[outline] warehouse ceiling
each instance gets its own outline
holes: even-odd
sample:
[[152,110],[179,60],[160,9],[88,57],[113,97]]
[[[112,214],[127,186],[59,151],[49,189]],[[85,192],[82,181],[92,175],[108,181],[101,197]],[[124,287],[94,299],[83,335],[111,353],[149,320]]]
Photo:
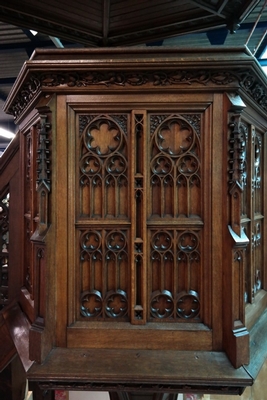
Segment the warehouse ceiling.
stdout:
[[0,0],[0,126],[14,130],[13,118],[3,113],[2,108],[6,98],[24,62],[29,59],[35,48],[144,46],[181,46],[188,47],[233,46],[237,47],[246,45],[255,56],[260,59],[267,45],[267,0],[198,0],[93,0],[48,0],[44,1],[22,0]]

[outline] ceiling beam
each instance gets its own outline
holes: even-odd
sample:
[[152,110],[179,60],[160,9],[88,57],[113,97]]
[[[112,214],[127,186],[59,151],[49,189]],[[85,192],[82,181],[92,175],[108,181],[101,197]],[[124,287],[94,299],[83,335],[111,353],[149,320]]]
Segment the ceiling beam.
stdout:
[[103,0],[103,18],[102,22],[103,26],[103,46],[107,46],[108,42],[109,29],[110,13],[110,1],[108,0]]
[[225,18],[225,17],[221,12],[222,8],[220,7],[218,10],[216,7],[209,5],[203,1],[199,0],[200,1],[190,0],[188,1],[197,7],[204,9],[206,11],[211,12],[209,13],[222,17],[220,18]]

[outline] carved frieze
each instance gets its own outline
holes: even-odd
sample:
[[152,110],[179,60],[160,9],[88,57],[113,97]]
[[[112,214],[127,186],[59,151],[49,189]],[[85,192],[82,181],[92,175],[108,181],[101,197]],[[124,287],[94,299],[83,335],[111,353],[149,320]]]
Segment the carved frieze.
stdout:
[[55,71],[47,73],[40,72],[40,73],[35,72],[22,87],[13,101],[9,109],[16,119],[41,90],[45,90],[53,88],[63,89],[76,88],[85,88],[101,86],[106,89],[110,88],[143,87],[176,87],[197,85],[206,86],[234,86],[243,88],[250,97],[265,111],[267,110],[267,93],[261,81],[248,70],[234,69],[230,70],[214,69],[208,69],[183,69],[151,71],[101,71],[87,70],[89,71],[59,72]]

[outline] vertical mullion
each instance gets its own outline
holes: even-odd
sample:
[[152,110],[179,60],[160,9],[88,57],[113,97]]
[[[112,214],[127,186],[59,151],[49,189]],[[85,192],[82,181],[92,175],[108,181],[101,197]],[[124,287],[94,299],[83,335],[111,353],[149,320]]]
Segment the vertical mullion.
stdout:
[[[89,201],[89,205],[90,209],[89,212],[90,217],[93,217],[94,211],[94,204],[93,200],[94,196],[93,198],[94,193],[93,188],[93,180],[92,178],[88,178],[89,180],[89,194],[90,198]],[[83,205],[84,207],[84,204]]]
[[131,272],[131,322],[134,323],[135,319],[135,306],[137,294],[136,291],[136,270],[135,245],[135,238],[136,234],[135,217],[136,212],[135,199],[135,174],[136,154],[135,156],[136,149],[135,126],[135,116],[133,112],[131,114],[131,124],[129,144],[129,169],[130,191],[129,195],[130,199],[130,219],[131,223],[130,232],[130,244],[129,253],[131,269],[130,274]]
[[161,193],[161,202],[160,200],[161,207],[160,205],[161,209],[161,213],[160,217],[163,218],[164,216],[165,205],[164,188],[164,182],[162,178],[160,178],[161,186],[160,185]]
[[[108,272],[106,252],[105,245],[106,232],[105,229],[102,229],[101,232],[102,244],[101,242],[102,266],[102,292],[103,300],[106,293],[107,293],[108,287],[108,278],[107,274]],[[102,317],[106,316],[105,315],[105,311],[103,307],[102,309]]]
[[147,301],[148,303],[147,294],[147,267],[148,263],[147,250],[147,224],[146,224],[148,212],[147,208],[148,196],[148,189],[147,191],[148,185],[147,179],[148,163],[148,142],[147,138],[148,134],[147,125],[147,113],[144,111],[142,111],[143,117],[143,134],[142,141],[143,155],[142,153],[143,159],[143,209],[142,218],[143,224],[142,228],[143,240],[143,260],[142,283],[143,281],[142,289],[143,311],[143,323],[145,323],[147,318]]
[[131,320],[132,324],[146,324],[146,318],[146,243],[146,190],[145,188],[146,184],[146,122],[146,114],[144,110],[132,110],[131,133],[131,158],[130,162],[131,186],[130,192],[131,204],[131,249],[130,253],[132,258],[131,263]]

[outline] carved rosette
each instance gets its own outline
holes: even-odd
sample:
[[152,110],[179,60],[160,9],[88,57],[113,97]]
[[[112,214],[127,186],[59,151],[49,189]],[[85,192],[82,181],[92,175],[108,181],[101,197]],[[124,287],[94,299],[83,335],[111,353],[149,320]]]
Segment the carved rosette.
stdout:
[[[201,180],[200,157],[200,144],[199,137],[193,128],[185,119],[178,115],[162,116],[158,117],[153,115],[149,118],[152,129],[151,135],[152,151],[150,165],[151,174],[152,206],[152,215],[156,217],[157,215],[162,218],[168,215],[175,218],[183,215],[187,217],[194,215],[201,216],[200,204]],[[161,202],[156,201],[156,198],[162,198]]]
[[51,189],[51,129],[50,116],[48,113],[40,115],[39,123],[37,126],[38,143],[37,146],[37,171],[36,188],[38,195],[39,210],[38,227],[38,231],[40,236],[44,234],[47,230],[49,226],[49,197]]
[[177,295],[176,301],[177,307],[176,305],[177,314],[180,318],[189,319],[197,318],[200,312],[200,304],[199,297],[198,293],[192,290],[191,290],[187,292],[182,292]]
[[[96,116],[90,115],[80,116],[80,132],[81,138],[79,167],[80,171],[81,205],[80,213],[91,218],[120,217],[126,218],[128,212],[127,207],[127,203],[122,202],[122,198],[128,195],[128,167],[126,141],[126,130],[127,116],[123,115],[108,116],[104,115]],[[96,197],[99,199],[97,202]]]

